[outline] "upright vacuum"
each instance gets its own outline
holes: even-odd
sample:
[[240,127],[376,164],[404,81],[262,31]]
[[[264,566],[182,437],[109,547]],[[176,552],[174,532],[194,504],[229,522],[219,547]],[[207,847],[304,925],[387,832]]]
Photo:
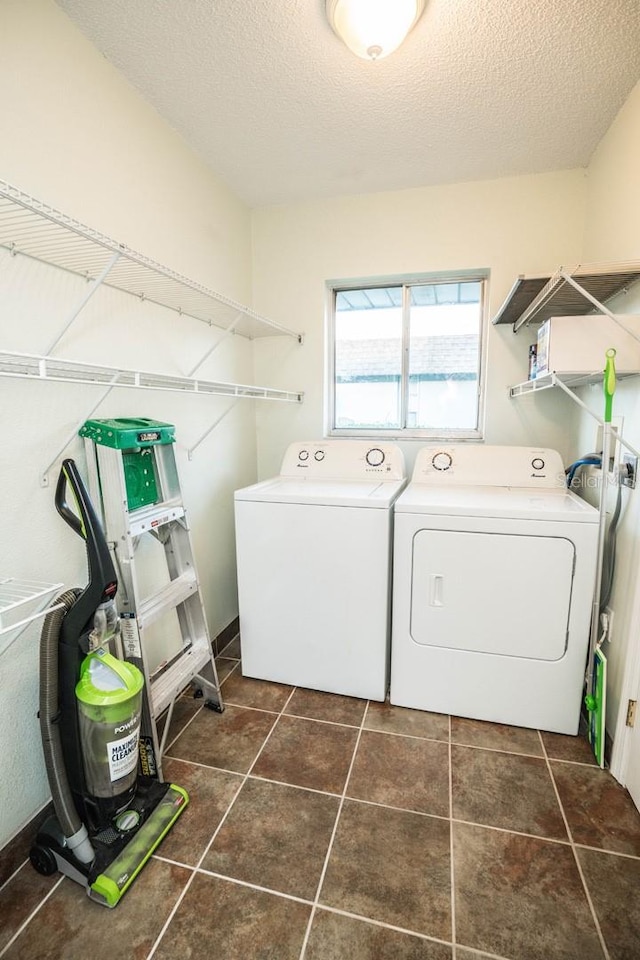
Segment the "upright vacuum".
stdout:
[[[183,788],[138,774],[138,743],[144,680],[140,670],[110,653],[119,649],[119,619],[114,601],[118,583],[106,540],[74,461],[68,458],[62,465],[55,496],[56,509],[69,526],[85,541],[89,581],[85,589],[71,589],[60,596],[44,621],[40,647],[40,722],[45,762],[55,812],[43,823],[30,852],[30,860],[37,871],[47,876],[59,871],[86,887],[89,897],[109,907],[115,907],[189,801]],[[77,512],[72,511],[66,500],[67,486],[71,489]]]

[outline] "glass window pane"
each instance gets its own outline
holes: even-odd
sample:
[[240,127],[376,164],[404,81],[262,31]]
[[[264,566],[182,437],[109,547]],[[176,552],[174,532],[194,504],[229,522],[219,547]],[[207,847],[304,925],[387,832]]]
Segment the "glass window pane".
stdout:
[[366,291],[344,291],[336,295],[335,339],[335,428],[396,429],[401,427],[402,313],[401,306],[390,306],[401,301],[401,288],[379,288]]
[[469,282],[416,285],[411,291],[410,324],[409,391],[407,424],[420,429],[476,429],[478,425],[478,387],[481,319],[481,283]]

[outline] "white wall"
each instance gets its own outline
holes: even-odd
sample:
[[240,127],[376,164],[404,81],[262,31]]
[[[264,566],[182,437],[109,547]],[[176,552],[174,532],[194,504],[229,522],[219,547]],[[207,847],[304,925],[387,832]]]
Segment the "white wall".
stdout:
[[[640,261],[640,82],[632,92],[594,154],[588,168],[585,236],[583,262]],[[612,641],[606,648],[609,671],[607,715],[607,730],[614,737],[619,710],[626,710],[626,701],[621,705],[624,666],[629,644],[638,644],[638,624],[630,622],[634,591],[639,589],[640,549],[640,487],[634,491],[623,490],[624,514],[619,530],[615,585],[611,603],[614,613]],[[614,400],[613,415],[623,418],[623,435],[640,450],[640,383],[636,378],[619,383]],[[636,284],[629,293],[620,296],[608,306],[622,313],[640,313],[640,285]],[[592,450],[595,433],[594,421],[584,414],[579,423],[581,451]],[[601,416],[603,407],[600,388],[581,391],[584,400]],[[613,509],[616,495],[613,491],[608,498],[609,510]]]
[[[0,178],[142,253],[234,299],[247,302],[250,295],[250,214],[75,28],[50,0],[1,0],[0,19]],[[52,487],[40,487],[41,472],[85,418],[99,394],[100,387],[0,379],[0,403],[3,415],[0,472],[2,557],[0,575],[62,582],[70,586],[87,582],[83,545],[54,512]],[[237,615],[233,522],[233,489],[255,480],[255,418],[251,403],[239,403],[188,462],[184,450],[198,439],[230,401],[216,398],[191,398],[169,393],[116,390],[102,403],[95,416],[147,416],[175,423],[185,499],[195,533],[195,547],[211,635],[215,635]],[[185,375],[217,336],[207,325],[109,291],[100,291],[56,349],[56,356]],[[0,848],[48,798],[37,718],[38,628],[30,627],[0,659]],[[86,287],[84,281],[0,251],[0,348],[38,353],[46,351]],[[203,377],[252,383],[254,379],[251,343],[234,336],[200,370]],[[82,446],[74,439],[65,452],[84,464]]]
[[[490,443],[539,444],[558,448],[565,458],[573,455],[571,436],[576,414],[569,399],[554,393],[515,403],[509,399],[507,386],[526,379],[528,343],[535,341],[535,334],[514,336],[510,328],[489,324],[519,274],[543,273],[580,259],[583,230],[585,179],[583,171],[576,171],[443,186],[259,209],[253,212],[253,268],[255,308],[305,332],[305,347],[289,346],[286,362],[270,343],[261,343],[256,350],[256,380],[306,391],[305,404],[291,415],[279,410],[268,416],[258,410],[258,470],[262,478],[277,472],[287,442],[323,436],[323,356],[326,280],[483,268],[490,268],[490,300],[485,328],[486,406],[485,440]],[[420,442],[403,443],[409,470]]]
[[[486,334],[486,441],[498,443],[532,443],[556,446],[568,460],[581,448],[573,438],[578,419],[575,406],[555,392],[513,403],[506,387],[526,376],[528,337],[488,324],[518,274],[544,272],[587,258],[639,257],[637,234],[640,94],[636,89],[595,156],[587,184],[582,170],[447,186],[249,211],[216,179],[49,0],[2,0],[0,7],[0,177],[112,237],[233,298],[248,302],[252,291],[254,308],[306,333],[305,346],[278,339],[258,343],[255,376],[251,348],[237,338],[225,344],[202,371],[202,375],[306,390],[303,406],[264,404],[258,408],[259,472],[263,477],[276,471],[289,440],[322,436],[325,285],[327,280],[487,267],[492,271]],[[53,511],[52,490],[38,484],[42,471],[96,400],[94,387],[28,383],[0,378],[3,431],[0,476],[3,557],[0,574],[82,583],[86,574],[81,546]],[[196,532],[196,550],[212,635],[236,614],[232,491],[255,477],[255,419],[251,407],[239,404],[188,463],[184,452],[224,407],[226,402],[116,390],[95,415],[147,415],[176,423],[186,500]],[[212,340],[206,326],[103,291],[57,348],[57,355],[185,374]],[[0,847],[47,799],[37,727],[37,629],[31,628],[0,659],[3,722],[0,726]],[[0,257],[0,348],[40,352],[63,326],[79,282],[18,258]],[[635,414],[636,388],[624,387],[616,399],[616,409]],[[81,446],[74,440],[66,452],[83,461]],[[410,469],[418,443],[404,443]],[[588,186],[588,214],[585,227],[585,191]]]

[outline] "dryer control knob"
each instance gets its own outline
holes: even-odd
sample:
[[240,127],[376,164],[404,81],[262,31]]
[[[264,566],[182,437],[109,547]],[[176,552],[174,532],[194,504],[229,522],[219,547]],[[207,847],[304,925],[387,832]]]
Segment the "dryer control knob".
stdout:
[[300,452],[299,450],[298,458],[300,461],[304,461],[308,460],[309,456],[309,452],[306,450],[301,450]]
[[325,452],[321,450],[317,450],[314,455],[314,459],[319,462],[325,459]]
[[452,456],[447,452],[441,451],[434,454],[432,461],[432,465],[436,471],[447,471],[452,465],[453,461]]
[[537,457],[539,458],[535,458],[531,461],[531,465],[534,470],[539,471],[543,470],[545,466],[545,461],[541,458]]
[[385,457],[384,451],[379,448],[370,448],[366,454],[366,462],[371,466],[380,466],[384,463]]

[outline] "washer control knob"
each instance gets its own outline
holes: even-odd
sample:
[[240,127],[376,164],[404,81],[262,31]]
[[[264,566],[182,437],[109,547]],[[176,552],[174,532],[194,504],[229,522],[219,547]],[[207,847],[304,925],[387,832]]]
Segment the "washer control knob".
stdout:
[[325,452],[322,450],[317,450],[314,455],[314,459],[319,462],[323,461],[325,457]]
[[545,461],[541,458],[537,457],[537,458],[532,459],[531,464],[532,468],[537,471],[543,470],[545,466]]
[[300,450],[298,454],[298,458],[300,461],[304,461],[308,460],[309,456],[309,452],[306,450]]
[[435,470],[440,471],[444,471],[449,470],[453,462],[452,456],[447,452],[442,451],[435,453],[432,459],[432,465]]
[[380,466],[384,463],[385,457],[384,451],[379,448],[370,448],[366,454],[366,463],[375,467]]

